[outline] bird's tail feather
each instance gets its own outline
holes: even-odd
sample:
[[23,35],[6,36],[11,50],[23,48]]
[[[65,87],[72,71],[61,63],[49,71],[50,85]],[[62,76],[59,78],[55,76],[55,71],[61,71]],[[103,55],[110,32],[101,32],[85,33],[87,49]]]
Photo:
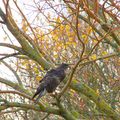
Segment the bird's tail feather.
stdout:
[[38,89],[33,96],[32,99],[34,99],[42,90],[39,91]]
[[44,89],[44,86],[40,85],[37,89],[37,90],[33,96],[32,99],[33,99],[43,91],[44,91],[45,87]]
[[39,94],[40,95],[36,98],[35,103],[37,103],[41,97],[45,95],[47,91],[45,90],[47,89],[43,89]]
[[33,95],[32,99],[34,99],[37,95],[38,93],[37,92]]

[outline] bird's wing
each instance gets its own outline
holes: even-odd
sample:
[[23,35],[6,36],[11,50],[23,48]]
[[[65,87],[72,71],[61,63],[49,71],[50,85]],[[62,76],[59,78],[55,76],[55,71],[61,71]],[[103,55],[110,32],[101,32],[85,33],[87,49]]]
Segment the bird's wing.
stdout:
[[45,81],[46,89],[48,93],[53,93],[51,92],[55,91],[56,88],[60,83],[59,77],[55,76],[56,75],[52,75],[47,77],[46,77]]
[[48,77],[56,71],[55,69],[51,69],[50,71],[47,71],[46,76],[45,74],[44,78],[39,81],[41,83],[44,79],[45,81],[46,77]]
[[55,69],[51,69],[50,71],[47,71],[47,74],[50,74],[56,71]]

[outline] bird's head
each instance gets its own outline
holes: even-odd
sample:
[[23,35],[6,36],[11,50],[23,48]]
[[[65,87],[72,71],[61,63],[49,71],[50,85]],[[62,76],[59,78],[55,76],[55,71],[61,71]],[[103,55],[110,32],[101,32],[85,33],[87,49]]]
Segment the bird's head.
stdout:
[[65,63],[63,63],[60,65],[60,69],[61,68],[65,70],[69,67],[69,65]]

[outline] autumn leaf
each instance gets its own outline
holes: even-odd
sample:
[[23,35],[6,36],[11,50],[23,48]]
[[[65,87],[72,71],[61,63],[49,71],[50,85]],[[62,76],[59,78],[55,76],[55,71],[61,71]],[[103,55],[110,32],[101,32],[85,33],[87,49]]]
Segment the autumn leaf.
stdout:
[[89,57],[93,60],[96,60],[97,58],[96,54],[94,54],[91,56]]

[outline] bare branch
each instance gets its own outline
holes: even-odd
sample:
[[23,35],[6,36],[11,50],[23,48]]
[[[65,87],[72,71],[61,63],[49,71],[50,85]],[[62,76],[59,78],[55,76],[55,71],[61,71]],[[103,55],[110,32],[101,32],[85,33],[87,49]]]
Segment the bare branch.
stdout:
[[20,54],[18,51],[17,53],[13,53],[5,56],[5,57],[0,58],[0,62],[1,61],[4,59],[11,57],[15,57],[15,56]]
[[18,81],[19,84],[22,85],[22,82],[20,78],[14,69],[4,61],[2,60],[1,62],[12,71]]

